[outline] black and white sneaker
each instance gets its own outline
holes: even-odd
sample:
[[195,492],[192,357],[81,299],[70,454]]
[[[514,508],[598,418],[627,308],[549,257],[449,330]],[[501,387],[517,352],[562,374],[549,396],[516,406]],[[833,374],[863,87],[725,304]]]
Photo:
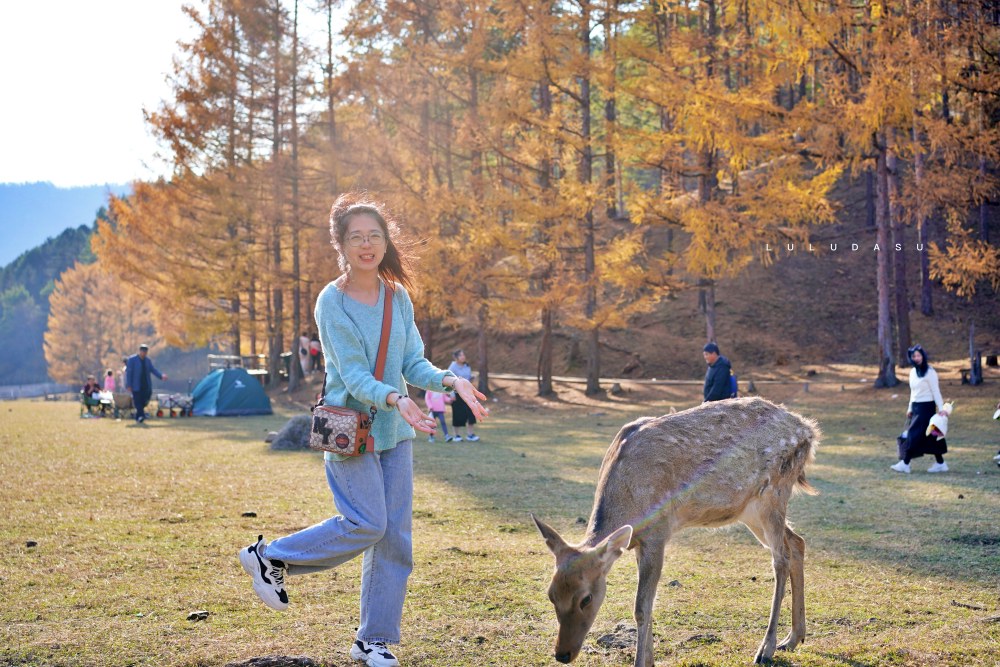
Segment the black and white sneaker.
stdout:
[[288,598],[283,583],[285,571],[285,565],[281,561],[271,560],[260,554],[267,545],[259,535],[258,542],[243,549],[239,553],[239,559],[243,568],[253,579],[253,589],[264,603],[269,607],[277,611],[284,611],[288,605]]
[[362,640],[355,640],[351,648],[350,653],[351,658],[357,661],[363,661],[369,667],[399,667],[400,663],[383,642],[374,642],[370,643]]

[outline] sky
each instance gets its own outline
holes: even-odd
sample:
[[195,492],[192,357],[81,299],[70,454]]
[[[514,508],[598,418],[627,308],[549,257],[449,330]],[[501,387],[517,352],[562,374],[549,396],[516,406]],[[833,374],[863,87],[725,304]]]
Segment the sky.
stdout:
[[194,0],[55,0],[40,1],[18,0],[4,3],[0,33],[0,183],[50,182],[61,188],[153,179],[170,171],[156,156],[157,144],[144,123],[143,108],[154,110],[171,94],[167,80],[179,40],[189,40],[195,35],[190,19],[181,11],[184,4],[202,5]]
[[47,181],[61,187],[114,183],[157,177],[167,169],[153,157],[158,146],[144,124],[143,108],[155,109],[170,91],[166,81],[179,38],[189,38],[194,34],[180,0],[94,0],[51,0],[47,2],[6,2],[0,29],[0,84],[4,100],[0,107],[0,182],[14,183]]

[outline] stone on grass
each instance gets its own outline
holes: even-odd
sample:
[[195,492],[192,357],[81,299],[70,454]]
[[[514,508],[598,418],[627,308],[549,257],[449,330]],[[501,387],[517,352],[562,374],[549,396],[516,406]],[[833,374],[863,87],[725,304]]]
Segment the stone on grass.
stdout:
[[311,415],[306,414],[293,417],[285,424],[271,443],[270,446],[272,450],[305,450],[309,449],[309,436],[311,428]]
[[227,663],[224,667],[318,667],[318,664],[310,658],[303,656],[286,656],[277,655],[269,656],[255,657],[244,661]]
[[637,647],[637,628],[624,623],[618,623],[614,629],[613,632],[600,637],[595,641],[601,647],[613,649],[624,649]]

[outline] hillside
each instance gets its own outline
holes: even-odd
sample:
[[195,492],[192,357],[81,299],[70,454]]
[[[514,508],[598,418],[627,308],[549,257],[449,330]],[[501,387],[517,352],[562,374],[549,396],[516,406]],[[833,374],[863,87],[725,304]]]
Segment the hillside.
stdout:
[[[768,268],[756,262],[737,277],[720,281],[716,289],[718,343],[742,378],[795,375],[820,366],[837,364],[868,365],[877,364],[877,324],[875,230],[865,229],[864,185],[844,183],[833,196],[841,205],[837,223],[813,231],[814,254],[801,247],[789,252]],[[634,352],[639,354],[642,365],[628,377],[694,379],[704,376],[701,348],[705,341],[705,321],[698,309],[698,289],[692,286],[658,305],[654,312],[640,317],[627,330],[602,332],[602,377],[621,377]],[[977,346],[984,351],[1000,352],[1000,296],[986,284],[972,300],[961,299],[935,284],[933,295],[934,315],[928,318],[919,312],[919,258],[915,230],[907,228],[906,257],[912,343],[921,342],[934,360],[968,358],[969,324],[974,320]],[[530,335],[501,335],[494,338],[490,351],[490,371],[535,374],[537,338]],[[585,362],[576,333],[558,332],[555,373],[559,375],[584,375]],[[475,367],[475,331],[466,328],[436,335],[434,361],[446,362],[450,348],[465,347]],[[991,238],[1000,238],[1000,217],[992,206]],[[771,247],[784,247],[780,238]],[[936,237],[940,243],[944,238],[939,229]]]
[[5,237],[0,249],[0,267],[7,265],[23,253],[44,243],[47,238],[54,238],[68,228],[91,224],[98,210],[106,205],[109,193],[120,195],[128,193],[132,189],[128,185],[114,184],[69,188],[59,188],[49,183],[34,183],[22,184],[2,183],[0,187],[0,229]]

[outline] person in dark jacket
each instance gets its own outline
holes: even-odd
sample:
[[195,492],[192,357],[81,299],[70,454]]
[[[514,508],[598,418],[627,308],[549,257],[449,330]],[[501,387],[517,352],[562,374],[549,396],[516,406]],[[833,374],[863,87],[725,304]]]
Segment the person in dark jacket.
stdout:
[[151,359],[148,358],[148,345],[142,343],[139,347],[138,354],[130,356],[126,362],[125,382],[127,391],[131,392],[136,412],[136,422],[142,424],[146,419],[145,408],[152,395],[151,374],[163,380],[167,380],[167,376],[155,368]]
[[725,356],[721,356],[718,344],[710,342],[703,347],[703,356],[708,366],[705,378],[704,397],[704,402],[724,400],[731,397],[732,393],[730,384],[731,366],[730,362]]

